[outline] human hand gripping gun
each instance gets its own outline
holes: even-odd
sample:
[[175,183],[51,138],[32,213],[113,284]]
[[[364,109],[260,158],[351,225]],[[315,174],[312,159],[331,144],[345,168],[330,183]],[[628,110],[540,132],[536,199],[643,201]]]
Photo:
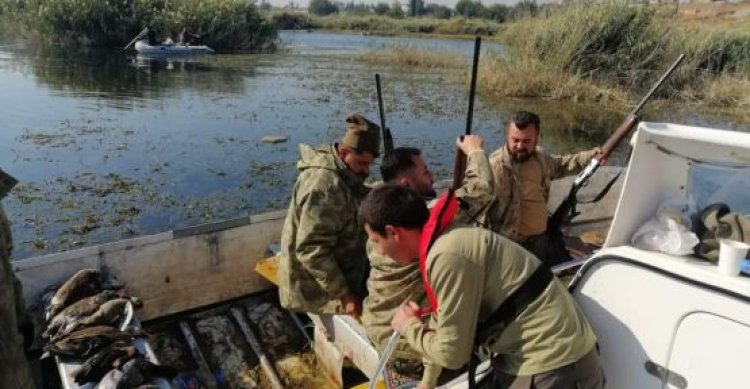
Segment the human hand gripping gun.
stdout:
[[[476,83],[481,41],[481,37],[476,37],[475,42],[468,111],[465,135],[470,135],[472,124],[474,100],[476,89]],[[397,345],[401,335],[398,330],[394,330],[388,341],[379,361],[377,368],[370,380],[369,389],[374,389],[377,381],[380,376]],[[466,165],[466,160],[467,156],[458,147],[454,167],[454,177],[453,186],[447,198],[452,197],[452,191],[461,186]],[[391,133],[386,131],[385,123],[382,106],[382,98],[380,86],[380,77],[376,73],[376,81],[378,89],[378,97],[381,115],[381,123],[384,133],[384,145],[388,154],[388,148],[387,143]],[[431,310],[418,309],[416,306],[412,306],[413,302],[405,302],[401,308],[405,306],[412,310],[414,315],[423,316],[432,312]],[[431,240],[433,243],[438,234],[434,235]],[[392,148],[392,137],[391,140],[390,138]]]
[[682,53],[669,68],[653,86],[615,131],[607,140],[600,150],[596,157],[592,158],[584,170],[576,177],[568,194],[549,219],[548,226],[548,231],[560,231],[561,227],[570,222],[570,220],[580,213],[576,211],[577,199],[577,194],[580,189],[588,183],[590,179],[600,166],[602,161],[606,160],[623,139],[636,127],[640,120],[639,115],[640,111],[656,91],[673,72],[686,56]]

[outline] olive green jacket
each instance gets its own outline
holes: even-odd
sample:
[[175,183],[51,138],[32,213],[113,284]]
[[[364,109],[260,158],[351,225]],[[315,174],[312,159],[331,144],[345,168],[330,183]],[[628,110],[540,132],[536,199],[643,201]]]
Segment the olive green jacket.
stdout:
[[[505,301],[509,294],[525,282],[542,262],[519,245],[504,237],[489,230],[455,224],[437,239],[427,257],[428,279],[437,299],[438,311],[430,317],[428,326],[416,318],[408,319],[401,332],[410,345],[422,355],[425,369],[422,381],[429,387],[434,387],[442,367],[453,369],[461,368],[469,361],[478,324],[483,322]],[[555,278],[540,296],[530,304],[505,328],[490,328],[490,336],[486,344],[498,360],[493,366],[510,375],[532,375],[552,370],[577,361],[594,347],[596,339],[592,329],[566,288]]]
[[[513,160],[508,151],[507,146],[504,146],[490,155],[490,163],[494,177],[496,199],[488,214],[490,228],[495,231],[515,241],[520,241],[526,238],[520,235],[519,230],[521,216],[521,182],[519,176],[519,169],[520,163]],[[543,182],[542,183],[544,198],[548,200],[552,180],[575,174],[581,171],[595,155],[594,149],[574,154],[560,156],[547,154],[539,146],[532,157],[539,161],[542,167]]]
[[[368,294],[363,303],[362,322],[370,339],[380,351],[384,348],[392,331],[390,322],[396,308],[406,300],[424,303],[425,294],[418,263],[401,266],[389,257],[379,254],[374,244],[368,240],[367,253],[371,268],[367,283]],[[494,184],[487,154],[483,151],[474,151],[467,158],[467,165],[462,186],[455,193],[469,208],[458,213],[457,219],[467,223],[475,216],[480,222],[484,221],[485,213],[494,198]],[[394,351],[393,358],[421,359],[420,355],[415,351],[403,340]]]
[[357,213],[358,206],[370,189],[364,185],[364,179],[351,171],[340,158],[333,144],[315,150],[306,145],[300,145],[301,157],[297,165],[300,172],[294,187],[282,233],[279,275],[280,286],[279,291],[282,306],[291,310],[315,313],[339,313],[341,296],[348,293],[360,295],[367,266],[365,247],[366,235],[358,220]]

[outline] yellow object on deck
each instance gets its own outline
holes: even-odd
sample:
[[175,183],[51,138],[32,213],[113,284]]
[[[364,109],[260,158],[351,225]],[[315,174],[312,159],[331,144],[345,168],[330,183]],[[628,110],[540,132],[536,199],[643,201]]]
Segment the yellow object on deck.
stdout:
[[[366,382],[361,384],[351,387],[351,389],[368,389],[370,383]],[[385,383],[381,378],[380,380],[378,380],[375,386],[376,389],[387,389]]]
[[278,268],[279,256],[274,256],[268,258],[262,259],[257,262],[255,267],[255,271],[269,281],[275,285],[279,287]]

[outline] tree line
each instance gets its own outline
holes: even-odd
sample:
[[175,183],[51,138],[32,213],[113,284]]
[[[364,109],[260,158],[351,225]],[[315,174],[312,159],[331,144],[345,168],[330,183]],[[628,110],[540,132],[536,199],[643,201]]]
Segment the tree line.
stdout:
[[454,8],[436,4],[426,4],[421,0],[412,0],[407,11],[403,8],[400,2],[394,0],[392,3],[382,2],[375,4],[356,3],[352,1],[345,3],[338,2],[331,0],[311,0],[308,7],[308,12],[320,16],[325,16],[335,14],[366,15],[373,15],[386,16],[394,18],[404,18],[409,15],[432,17],[440,19],[448,19],[455,16],[471,18],[482,18],[502,23],[509,20],[515,20],[524,17],[537,15],[543,6],[537,5],[535,0],[523,0],[512,7],[501,4],[494,4],[486,6],[479,0],[459,0]]

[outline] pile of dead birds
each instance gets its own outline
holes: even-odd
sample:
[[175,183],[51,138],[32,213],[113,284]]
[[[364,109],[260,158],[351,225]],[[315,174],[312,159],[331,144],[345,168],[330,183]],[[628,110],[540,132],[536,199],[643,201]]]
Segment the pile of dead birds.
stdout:
[[54,355],[67,362],[81,362],[81,366],[72,373],[72,377],[78,385],[91,383],[102,389],[136,388],[149,383],[155,377],[166,377],[170,379],[178,373],[172,368],[154,364],[134,346],[134,339],[147,336],[141,329],[131,324],[134,308],[141,305],[140,300],[127,294],[124,289],[105,282],[101,273],[94,269],[85,269],[76,273],[57,289],[46,308],[45,317],[48,326],[42,336],[47,340],[42,358]]

